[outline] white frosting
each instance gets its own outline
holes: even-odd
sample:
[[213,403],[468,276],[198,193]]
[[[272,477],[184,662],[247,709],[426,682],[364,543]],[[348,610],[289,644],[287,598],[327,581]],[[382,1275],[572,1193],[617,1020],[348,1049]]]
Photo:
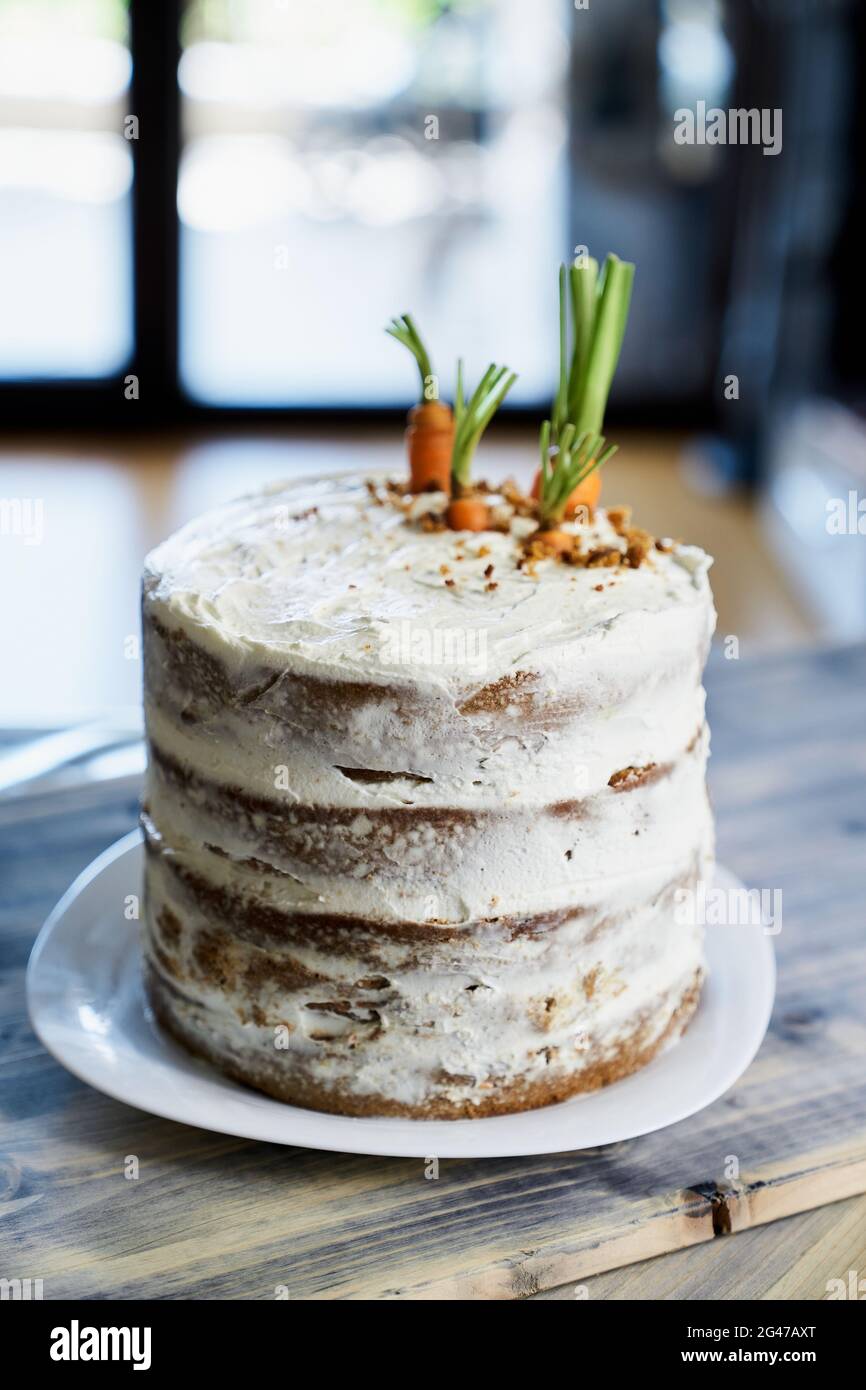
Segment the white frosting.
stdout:
[[[529,1082],[544,1080],[548,1070],[576,1073],[607,1056],[640,1029],[644,1046],[661,1033],[680,1000],[700,978],[703,962],[701,929],[676,921],[670,884],[657,872],[616,876],[594,887],[582,902],[583,914],[550,931],[520,936],[504,947],[501,932],[474,927],[469,943],[448,941],[428,952],[424,969],[406,969],[404,945],[379,943],[376,974],[382,970],[382,985],[357,991],[356,983],[372,973],[365,959],[293,946],[290,958],[327,982],[288,990],[275,978],[251,995],[250,989],[181,980],[180,991],[206,1013],[205,1037],[221,1056],[243,1061],[259,1072],[285,1060],[321,1086],[336,1086],[359,1095],[381,1094],[408,1105],[421,1105],[429,1094],[431,1073],[444,1071],[455,1079],[440,1089],[453,1102],[482,1099],[490,1082],[518,1076]],[[199,933],[213,930],[184,900],[177,909],[188,926],[179,959],[180,970],[190,969]],[[158,869],[149,881],[154,913],[175,903],[165,869]],[[260,952],[243,942],[234,942],[231,961],[241,978]],[[355,1018],[319,1012],[316,1004],[350,998]],[[276,1052],[274,1022],[289,1030],[289,1051]],[[250,1007],[254,1001],[269,1021],[257,1022]],[[592,929],[608,919],[616,923],[596,936]],[[279,950],[269,946],[269,959],[280,959]]]
[[[145,572],[156,580],[147,602],[170,626],[187,631],[231,669],[259,662],[278,670],[371,681],[408,677],[412,684],[457,688],[493,680],[526,666],[563,676],[571,666],[632,660],[646,648],[655,656],[686,647],[696,635],[710,632],[709,558],[696,548],[681,546],[668,554],[655,551],[639,569],[578,569],[549,560],[538,562],[535,575],[517,568],[513,534],[423,533],[390,505],[375,506],[357,474],[279,485],[214,511],[183,528],[148,557]],[[589,547],[625,544],[599,510],[592,525],[566,524]],[[518,518],[513,525],[519,534],[527,525]]]
[[[252,718],[248,707],[242,713],[226,712],[213,722],[184,726],[154,701],[147,700],[147,725],[156,746],[187,766],[207,769],[209,776],[254,794],[301,805],[368,808],[456,806],[483,809],[508,803],[544,806],[555,801],[588,796],[605,788],[613,771],[626,766],[673,763],[704,724],[704,689],[693,681],[677,680],[666,689],[639,690],[626,704],[590,711],[557,731],[534,730],[500,739],[494,746],[476,739],[473,758],[442,756],[437,764],[423,763],[430,780],[397,775],[384,782],[354,780],[341,766],[339,756],[310,740],[300,744],[275,717]],[[419,771],[418,760],[390,756],[403,742],[398,731],[386,746],[394,773]]]
[[578,893],[619,873],[625,863],[634,874],[653,869],[670,879],[711,840],[712,821],[704,784],[705,736],[688,757],[681,757],[668,775],[619,794],[607,787],[595,797],[581,797],[573,813],[556,814],[513,801],[492,814],[483,812],[465,823],[437,825],[421,816],[386,832],[362,810],[341,824],[326,820],[303,827],[294,849],[271,841],[264,813],[251,822],[236,816],[217,817],[207,792],[201,798],[164,783],[158,774],[150,776],[148,798],[151,815],[178,858],[192,870],[226,881],[244,871],[236,864],[217,861],[200,846],[214,844],[237,861],[254,856],[280,871],[266,882],[256,869],[249,887],[281,911],[304,907],[392,921],[463,923],[498,914],[547,912],[570,906]]
[[[666,889],[706,868],[713,832],[703,779],[707,750],[701,670],[714,619],[705,554],[688,546],[652,552],[639,568],[575,568],[548,559],[521,570],[517,538],[531,523],[515,518],[511,534],[425,532],[391,504],[375,505],[361,478],[344,476],[274,487],[196,520],[152,553],[147,562],[145,617],[151,656],[146,697],[148,733],[156,751],[192,777],[183,784],[151,766],[145,799],[164,848],[148,873],[149,917],[169,907],[185,925],[179,956],[192,1033],[205,1027],[215,1056],[273,1062],[271,1017],[291,1025],[293,1057],[317,1083],[421,1104],[438,1069],[474,1078],[448,1087],[451,1099],[471,1099],[493,1077],[540,1079],[549,1065],[575,1071],[616,1046],[646,1016],[658,1030],[703,967],[700,933],[674,924]],[[311,991],[266,986],[258,1001],[270,1024],[254,1022],[246,989],[218,988],[195,977],[195,940],[208,926],[167,872],[171,861],[219,888],[287,914],[361,916],[383,923],[467,923],[466,939],[435,947],[422,970],[408,968],[403,946],[381,944],[390,988],[375,1004],[375,1037],[358,1028],[351,1050],[339,1043],[355,1024],[308,1007],[319,998],[339,999],[367,970],[361,959],[292,946],[291,957],[327,982]],[[177,635],[219,662],[236,694],[197,702],[175,674],[158,629]],[[579,909],[573,921],[539,937],[486,934],[485,919]],[[372,687],[375,695],[318,716],[315,693],[307,699],[297,677]],[[602,511],[588,527],[573,526],[587,548],[626,545]],[[612,773],[654,765],[654,773],[627,791],[611,788]],[[539,1019],[538,1000],[562,999],[561,1016]],[[354,769],[393,773],[381,782],[346,775]],[[258,947],[238,941],[238,958],[254,961]],[[442,505],[436,496],[417,499],[413,513]],[[587,923],[619,922],[593,937]],[[230,789],[220,810],[212,783]],[[483,695],[504,681],[499,703]],[[597,971],[591,998],[580,983]]]

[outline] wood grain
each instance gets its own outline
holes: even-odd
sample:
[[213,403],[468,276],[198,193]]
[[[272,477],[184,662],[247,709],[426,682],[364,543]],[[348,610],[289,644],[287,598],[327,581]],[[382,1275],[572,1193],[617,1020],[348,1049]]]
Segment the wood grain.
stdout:
[[603,1300],[607,1301],[640,1300],[700,1301],[705,1300],[826,1300],[832,1280],[840,1279],[850,1288],[849,1271],[854,1270],[862,1279],[866,1270],[866,1197],[859,1196],[742,1232],[736,1240],[716,1240],[565,1285],[532,1296],[536,1301]]
[[[727,1273],[716,1289],[731,1297],[738,1244],[757,1240],[759,1226],[866,1191],[866,989],[863,942],[866,740],[866,648],[852,646],[754,661],[713,658],[708,679],[714,754],[710,779],[718,820],[720,857],[751,886],[783,890],[783,928],[776,940],[780,986],[770,1033],[756,1061],[734,1089],[701,1114],[663,1132],[596,1151],[511,1160],[443,1161],[432,1179],[421,1162],[284,1149],[215,1135],[151,1117],[103,1097],[70,1077],[44,1053],[30,1031],[23,1008],[22,977],[30,945],[45,912],[76,872],[134,822],[135,806],[111,804],[83,818],[55,816],[3,830],[0,845],[2,968],[0,972],[0,1119],[0,1276],[43,1278],[46,1297],[274,1298],[284,1289],[291,1298],[522,1298],[574,1281],[628,1279],[620,1268],[674,1250],[680,1263],[724,1247]],[[859,1218],[849,1218],[848,1246],[828,1218],[825,1276],[798,1244],[786,1269],[775,1237],[772,1283],[785,1296],[821,1297],[843,1248],[863,1249]],[[690,1297],[689,1287],[644,1275],[649,1297]],[[124,1160],[132,1154],[140,1163],[138,1179],[124,1178]],[[695,1277],[700,1290],[714,1289],[706,1262]],[[727,1182],[734,1158],[740,1175]]]

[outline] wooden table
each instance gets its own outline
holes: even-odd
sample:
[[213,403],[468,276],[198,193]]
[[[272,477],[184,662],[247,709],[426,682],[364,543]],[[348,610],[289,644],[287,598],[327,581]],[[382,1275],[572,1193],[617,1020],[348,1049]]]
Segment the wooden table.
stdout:
[[[711,775],[721,858],[750,885],[780,887],[784,896],[784,929],[776,940],[780,987],[770,1032],[758,1058],[739,1084],[706,1111],[664,1132],[593,1153],[483,1162],[443,1161],[438,1182],[426,1181],[422,1163],[292,1150],[217,1135],[161,1120],[103,1097],[68,1075],[37,1043],[26,1020],[22,974],[42,918],[75,874],[136,821],[135,804],[109,798],[85,816],[51,815],[0,832],[0,1037],[0,1277],[43,1278],[45,1297],[162,1298],[386,1297],[825,1298],[830,1280],[866,1275],[866,1198],[850,1195],[866,1191],[866,1001],[863,894],[866,830],[866,648],[855,646],[736,661],[714,654],[708,677],[713,744]],[[743,1181],[723,1191],[720,1170],[733,1141],[742,1151]],[[138,1180],[123,1176],[128,1156],[139,1159]]]

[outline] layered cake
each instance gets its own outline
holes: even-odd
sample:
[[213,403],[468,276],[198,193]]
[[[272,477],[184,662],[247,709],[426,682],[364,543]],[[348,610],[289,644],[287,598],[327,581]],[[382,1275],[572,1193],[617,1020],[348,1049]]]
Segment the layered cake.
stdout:
[[414,495],[391,480],[344,475],[276,487],[217,510],[186,527],[150,555],[144,581],[145,693],[149,763],[143,816],[147,843],[145,938],[147,989],[156,1017],[175,1039],[229,1076],[287,1102],[342,1114],[456,1118],[492,1115],[550,1104],[629,1075],[678,1038],[697,1005],[704,969],[701,929],[676,910],[677,892],[708,876],[713,838],[704,778],[708,743],[701,679],[714,619],[705,554],[633,528],[626,509],[593,510],[558,527],[558,553],[533,540],[532,506],[509,487],[485,499],[490,521],[481,533],[448,528],[442,492]]

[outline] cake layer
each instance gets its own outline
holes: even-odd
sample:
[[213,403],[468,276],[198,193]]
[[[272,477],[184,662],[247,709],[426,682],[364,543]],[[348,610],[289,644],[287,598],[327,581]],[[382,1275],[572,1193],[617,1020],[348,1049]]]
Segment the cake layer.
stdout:
[[700,930],[676,922],[674,892],[695,884],[702,865],[692,860],[670,881],[653,872],[585,886],[569,911],[532,918],[492,918],[455,927],[344,918],[323,913],[281,912],[252,894],[186,871],[157,843],[149,852],[146,883],[151,998],[170,1029],[226,1068],[286,1100],[349,1113],[492,1114],[515,1108],[515,1095],[561,1097],[594,1087],[641,1064],[684,1023],[696,1000],[702,969]]
[[707,738],[704,730],[674,762],[623,772],[622,780],[587,796],[581,793],[541,807],[513,801],[484,809],[414,805],[350,807],[308,806],[286,797],[253,795],[234,785],[218,782],[171,759],[152,742],[147,798],[148,813],[158,830],[176,848],[206,845],[234,860],[254,859],[275,868],[310,895],[320,895],[334,911],[346,911],[354,903],[364,915],[458,922],[500,911],[546,911],[569,905],[582,882],[620,873],[624,864],[637,873],[704,850],[712,835],[704,778]]
[[[536,712],[544,719],[557,691],[608,703],[644,679],[654,681],[673,653],[694,670],[702,663],[713,624],[705,554],[682,544],[653,554],[638,568],[574,568],[549,562],[520,568],[516,537],[525,519],[514,517],[514,532],[487,532],[480,536],[418,529],[402,511],[373,501],[362,477],[346,475],[280,485],[216,510],[185,527],[147,558],[144,583],[145,639],[159,624],[172,641],[171,669],[148,676],[146,685],[179,672],[178,693],[194,718],[197,704],[256,699],[271,683],[286,690],[285,713],[304,701],[299,676],[321,683],[310,695],[326,722],[339,717],[350,685],[360,709],[369,704],[408,726],[425,694],[445,693],[469,716],[515,706],[521,719],[532,713],[525,698],[527,674],[543,683]],[[601,511],[591,523],[569,527],[591,549],[626,549],[625,541]],[[435,496],[416,499],[421,509],[436,505]]]
[[[652,682],[638,683],[630,693],[592,703],[586,696],[569,708],[551,699],[543,722],[507,709],[466,715],[444,698],[406,704],[402,718],[415,709],[409,729],[382,726],[374,739],[371,734],[372,714],[356,719],[351,690],[346,687],[343,725],[329,722],[310,681],[299,681],[295,704],[278,713],[267,697],[214,709],[191,719],[156,678],[150,678],[146,712],[152,742],[175,761],[259,796],[273,794],[276,787],[290,799],[314,805],[354,807],[406,805],[486,807],[516,800],[537,805],[601,789],[624,767],[664,766],[676,760],[704,723],[704,696],[697,659],[684,663],[681,657],[668,670],[659,665]],[[336,702],[337,694],[329,687],[328,701]],[[530,699],[526,678],[524,699]]]
[[162,749],[195,765],[201,755],[210,768],[230,762],[234,781],[258,792],[273,784],[277,767],[284,769],[289,791],[304,801],[352,805],[372,794],[373,777],[361,782],[353,773],[383,773],[391,785],[377,789],[403,799],[441,804],[458,795],[470,805],[522,795],[536,801],[557,799],[563,778],[590,790],[623,766],[665,761],[679,753],[703,721],[702,674],[712,614],[705,591],[703,607],[690,608],[675,629],[668,614],[652,632],[634,615],[577,647],[559,669],[541,669],[541,660],[484,683],[464,670],[461,684],[453,689],[417,682],[414,667],[373,680],[342,679],[279,670],[284,654],[276,650],[270,656],[277,670],[255,665],[232,671],[205,651],[206,631],[194,640],[156,615],[146,599],[143,620],[147,716]]
[[461,1082],[442,1074],[437,1085],[425,1087],[422,1100],[402,1099],[404,1072],[401,1057],[395,1056],[380,1075],[381,1090],[359,1091],[356,1085],[344,1085],[329,1071],[320,1081],[312,1068],[285,1064],[248,1034],[239,1035],[233,1026],[226,1033],[214,1011],[187,998],[162,976],[148,968],[145,978],[146,989],[157,1020],[178,1042],[238,1082],[250,1085],[278,1100],[311,1109],[351,1116],[395,1116],[419,1119],[472,1119],[513,1113],[554,1104],[624,1079],[652,1061],[665,1047],[677,1041],[693,1015],[700,996],[702,972],[698,971],[689,985],[678,994],[669,988],[644,1015],[632,1020],[630,1029],[604,1051],[597,1051],[580,1068],[561,1066],[542,1071],[539,1066],[511,1081],[499,1073],[475,1087],[472,1077]]

